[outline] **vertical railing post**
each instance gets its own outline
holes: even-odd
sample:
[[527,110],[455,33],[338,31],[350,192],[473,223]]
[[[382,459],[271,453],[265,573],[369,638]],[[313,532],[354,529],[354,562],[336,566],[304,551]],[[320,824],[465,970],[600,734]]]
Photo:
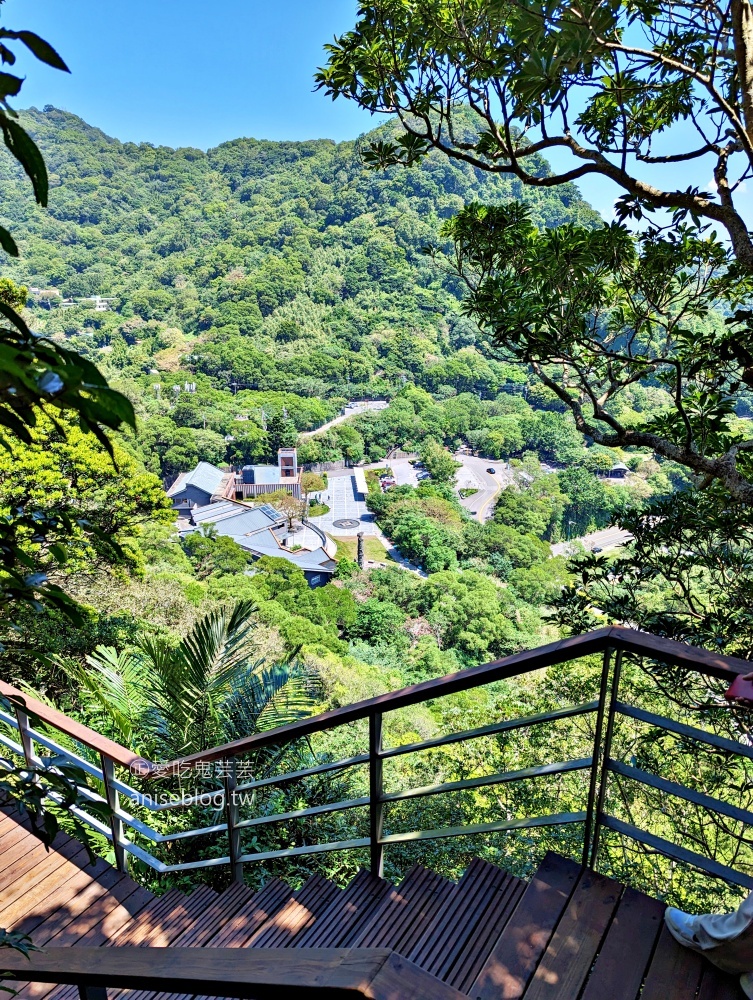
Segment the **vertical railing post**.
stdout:
[[228,838],[231,878],[235,882],[243,883],[243,864],[240,859],[242,855],[241,832],[238,826],[239,818],[239,807],[236,794],[237,783],[236,762],[233,758],[230,768],[226,767],[224,779],[225,801],[225,808]]
[[124,844],[124,832],[123,823],[118,814],[119,808],[119,794],[114,784],[115,778],[114,762],[103,753],[100,757],[106,801],[111,811],[110,818],[110,823],[116,867],[120,872],[127,872],[127,855]]
[[14,709],[18,724],[19,735],[27,767],[31,770],[37,769],[42,766],[42,762],[38,755],[35,753],[30,730],[30,722],[28,714],[22,709],[14,705]]
[[594,828],[594,813],[600,770],[603,724],[609,687],[610,668],[613,651],[611,647],[604,651],[597,711],[595,729],[587,806],[584,833],[582,859],[582,868],[588,866],[592,846],[591,842],[592,832]]
[[383,869],[383,847],[381,843],[383,824],[383,761],[381,756],[382,744],[382,713],[377,711],[369,715],[369,828],[371,873],[376,877],[382,877]]
[[601,763],[601,774],[597,800],[595,810],[595,820],[590,862],[590,869],[595,870],[597,862],[600,843],[601,826],[606,795],[609,771],[609,764],[613,736],[616,704],[618,697],[622,663],[622,650],[617,650],[612,678],[611,689]]
[[105,987],[79,986],[78,988],[80,1000],[107,1000],[107,990]]

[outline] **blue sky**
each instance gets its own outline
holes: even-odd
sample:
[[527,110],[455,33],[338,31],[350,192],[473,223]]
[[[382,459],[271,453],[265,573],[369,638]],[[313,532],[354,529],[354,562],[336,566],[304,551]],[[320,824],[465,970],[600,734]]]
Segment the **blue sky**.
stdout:
[[[354,24],[358,0],[215,0],[211,3],[186,0],[9,0],[2,7],[5,26],[34,30],[56,47],[73,71],[70,76],[51,70],[29,57],[20,57],[16,67],[27,77],[17,107],[54,105],[72,112],[121,140],[206,148],[240,136],[271,139],[354,138],[379,122],[346,100],[332,101],[313,89],[313,73],[325,60],[322,45]],[[705,187],[712,177],[712,163],[655,170],[648,178],[660,185]],[[580,186],[584,197],[608,219],[620,190],[609,181],[592,174]],[[573,165],[566,153],[551,156],[555,169]],[[751,193],[746,192],[739,204],[753,217]]]
[[5,26],[34,30],[56,47],[72,70],[71,77],[49,69],[26,57],[17,64],[27,77],[17,106],[52,104],[70,111],[120,139],[206,148],[239,136],[275,139],[327,138],[350,139],[372,127],[372,118],[347,101],[333,102],[320,93],[313,93],[313,73],[324,62],[323,45],[354,24],[357,0],[148,0],[10,0],[2,7]]

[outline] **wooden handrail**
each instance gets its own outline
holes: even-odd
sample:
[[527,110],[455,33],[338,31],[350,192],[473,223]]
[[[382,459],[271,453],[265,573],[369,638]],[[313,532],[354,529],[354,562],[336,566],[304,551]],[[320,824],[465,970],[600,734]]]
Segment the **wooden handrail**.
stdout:
[[[15,706],[21,708],[28,714],[64,733],[80,743],[96,751],[117,764],[129,769],[134,773],[148,774],[153,766],[144,761],[140,756],[64,714],[56,709],[29,696],[0,679],[0,695],[8,699]],[[148,765],[142,773],[139,768],[145,763]]]
[[82,990],[101,988],[146,990],[150,992],[278,1000],[282,991],[311,1000],[322,998],[368,998],[372,1000],[462,1000],[465,996],[406,959],[387,949],[310,948],[292,949],[273,948],[245,949],[117,947],[107,948],[73,946],[31,952],[28,959],[11,949],[0,954],[0,966],[18,981],[76,985]]
[[556,641],[545,646],[523,651],[504,658],[390,692],[261,733],[256,734],[163,764],[156,764],[141,757],[0,681],[0,693],[13,700],[24,699],[28,712],[142,777],[170,775],[199,764],[231,758],[250,751],[289,742],[311,734],[370,717],[376,712],[387,712],[565,662],[578,657],[601,653],[609,647],[654,658],[670,664],[729,681],[739,674],[749,672],[752,665],[749,661],[725,656],[679,642],[626,628],[614,626]]

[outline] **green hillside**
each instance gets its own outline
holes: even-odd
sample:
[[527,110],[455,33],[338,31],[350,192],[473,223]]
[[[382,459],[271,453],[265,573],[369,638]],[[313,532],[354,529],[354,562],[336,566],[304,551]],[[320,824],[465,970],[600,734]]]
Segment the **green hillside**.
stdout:
[[[412,170],[367,171],[360,158],[358,142],[273,142],[239,138],[206,152],[119,142],[68,113],[49,107],[22,116],[45,156],[51,179],[49,210],[37,208],[22,177],[6,157],[0,167],[0,190],[5,217],[21,248],[21,259],[7,267],[10,276],[32,287],[58,289],[63,298],[112,297],[112,312],[95,314],[91,303],[61,309],[54,297],[36,310],[36,327],[71,337],[75,346],[131,376],[177,368],[181,355],[189,355],[191,371],[209,376],[218,389],[234,382],[251,389],[291,391],[309,396],[348,395],[369,383],[373,395],[405,376],[431,390],[458,380],[442,361],[477,342],[478,330],[458,312],[461,290],[420,251],[435,239],[440,223],[470,201],[526,200],[540,226],[598,219],[573,185],[548,192],[525,189],[514,179],[486,175],[436,155]],[[500,378],[485,369],[482,390],[495,391]],[[537,169],[549,170],[543,158]]]

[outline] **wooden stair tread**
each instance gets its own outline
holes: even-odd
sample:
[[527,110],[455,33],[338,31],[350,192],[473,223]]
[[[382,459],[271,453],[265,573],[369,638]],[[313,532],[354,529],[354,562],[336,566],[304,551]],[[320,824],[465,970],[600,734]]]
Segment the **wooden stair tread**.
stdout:
[[158,927],[145,939],[141,943],[141,947],[165,947],[169,945],[196,921],[217,895],[215,891],[205,886],[199,886],[189,895],[185,896],[181,899],[161,917]]
[[[202,916],[172,942],[172,946],[185,947],[202,947],[233,917],[236,912],[254,896],[253,891],[243,884],[233,883],[205,910]],[[154,1000],[190,1000],[189,996],[178,994],[158,994],[142,992],[130,994],[128,1000],[139,1000],[146,997],[154,998]]]
[[392,934],[382,946],[392,947],[402,955],[410,952],[424,932],[425,928],[441,915],[456,887],[454,883],[440,876],[440,881],[433,885],[426,884],[425,891],[418,899],[414,901],[393,930]]
[[[623,893],[581,1000],[600,1000],[605,997],[615,1000],[633,1000],[637,997],[657,940],[663,925],[664,904],[629,887]],[[629,954],[629,961],[624,961]]]
[[[89,900],[86,893],[80,894],[84,904],[78,913],[49,935],[47,922],[33,930],[33,940],[36,945],[46,945],[51,947],[72,946],[80,943],[89,946],[100,944],[106,939],[102,931],[119,926],[118,917],[121,923],[132,920],[153,897],[145,890],[135,884],[128,876],[122,875],[108,890],[93,901]],[[18,990],[18,997],[24,1000],[40,1000],[55,988],[49,984],[33,983],[13,986]],[[54,930],[50,924],[49,930]]]
[[25,837],[10,850],[10,863],[0,875],[0,909],[23,893],[22,877],[33,872],[33,880],[35,884],[56,868],[61,866],[70,856],[85,855],[85,851],[82,845],[61,833],[53,840],[50,850],[46,851],[40,841],[30,833],[26,833]]
[[[234,884],[227,890],[209,902],[203,909],[199,917],[194,919],[190,925],[170,939],[171,947],[191,947],[199,948],[221,927],[228,921],[241,905],[253,896],[253,892],[244,885]],[[145,1000],[158,997],[162,1000],[181,1000],[181,994],[157,994],[147,991],[128,991],[128,1000]]]
[[319,875],[314,875],[305,883],[303,887],[294,893],[291,899],[270,918],[248,941],[246,946],[260,948],[289,946],[297,934],[312,926],[320,915],[324,914],[332,901],[343,892],[333,883]]
[[29,886],[23,878],[3,892],[0,901],[0,920],[3,926],[14,927],[32,908],[41,907],[47,912],[56,905],[62,905],[81,886],[103,874],[110,867],[102,860],[91,866],[86,848],[73,842],[61,844],[59,851],[51,852],[34,871],[39,878]]
[[138,922],[127,923],[102,943],[106,946],[135,946],[142,945],[152,931],[158,928],[162,919],[183,897],[183,893],[176,889],[172,889],[160,897],[154,897],[140,913]]
[[495,866],[487,864],[479,859],[474,859],[458,883],[454,886],[445,906],[436,913],[433,919],[428,922],[420,937],[405,956],[426,969],[440,965],[449,942],[453,941],[455,932],[464,915],[477,907],[479,900],[494,885],[511,877]]
[[339,897],[335,898],[328,908],[312,926],[297,936],[293,942],[292,947],[343,947],[345,941],[356,935],[379,903],[394,887],[385,880],[371,875],[366,869],[361,869],[355,878]]
[[582,874],[525,994],[526,1000],[577,1000],[621,896],[622,886],[604,876],[586,870]]
[[523,881],[510,875],[508,880],[501,883],[495,891],[490,891],[480,899],[477,912],[467,920],[467,925],[462,934],[458,934],[455,942],[447,951],[448,960],[437,967],[436,974],[461,992],[467,992],[473,983],[521,898],[526,886]]
[[381,905],[354,940],[347,943],[354,947],[397,947],[393,942],[400,940],[404,928],[416,909],[429,903],[440,890],[450,883],[432,871],[420,865],[416,865],[410,870],[397,889],[387,895]]
[[276,913],[289,901],[293,894],[289,886],[279,879],[272,879],[233,915],[221,931],[210,939],[207,946],[220,948],[241,947]]
[[704,961],[698,954],[683,947],[675,940],[665,926],[662,926],[657,945],[648,970],[640,1000],[685,1000],[695,998],[704,970]]
[[708,963],[704,963],[703,974],[697,1000],[743,1000],[743,996],[739,981],[739,976],[725,974]]
[[[457,884],[420,865],[414,865],[397,888],[362,869],[345,890],[316,874],[295,892],[284,882],[274,878],[256,893],[238,883],[219,894],[203,884],[188,894],[174,888],[158,898],[100,859],[92,865],[82,844],[61,832],[49,853],[32,833],[27,820],[7,808],[0,808],[0,926],[31,934],[37,946],[236,948],[388,948],[406,968],[419,968],[459,994],[485,1000],[741,1000],[737,977],[727,976],[676,943],[663,925],[664,904],[551,853],[546,856],[529,885],[481,858],[473,860]],[[19,983],[19,1000],[77,1000],[76,987]],[[204,1000],[177,994],[119,991],[128,1000]]]
[[550,852],[545,857],[525,891],[469,991],[470,995],[479,1000],[498,1000],[501,995],[507,1000],[519,1000],[532,976],[577,883],[581,870],[576,863]]

